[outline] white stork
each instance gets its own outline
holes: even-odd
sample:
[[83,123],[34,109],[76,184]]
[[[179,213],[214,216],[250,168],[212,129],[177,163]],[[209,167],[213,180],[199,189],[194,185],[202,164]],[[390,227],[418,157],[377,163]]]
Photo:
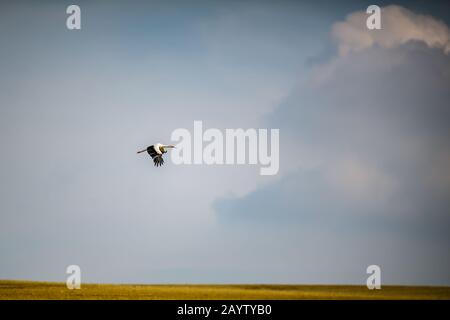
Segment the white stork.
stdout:
[[175,146],[171,145],[164,145],[160,143],[159,143],[152,145],[147,147],[147,148],[137,152],[138,154],[146,151],[152,158],[155,166],[160,166],[164,164],[164,161],[162,157],[164,153],[166,153],[168,148],[175,148]]

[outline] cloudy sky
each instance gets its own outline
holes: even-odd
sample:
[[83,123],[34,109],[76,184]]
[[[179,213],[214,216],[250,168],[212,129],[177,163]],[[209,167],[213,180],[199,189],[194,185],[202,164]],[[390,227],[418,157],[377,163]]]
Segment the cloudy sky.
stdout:
[[[72,1],[16,1],[0,5],[0,139],[2,147],[0,166],[0,279],[20,279],[65,281],[67,265],[76,264],[82,268],[82,281],[125,283],[306,283],[365,284],[367,265],[376,264],[382,268],[382,283],[450,285],[450,29],[450,7],[443,1],[377,2],[382,8],[382,30],[370,31],[365,28],[366,7],[375,3],[363,1],[195,1],[191,2],[105,1],[77,1],[81,8],[82,30],[69,32],[66,27],[66,8]],[[171,132],[178,128],[193,129],[193,120],[202,120],[204,128],[280,128],[280,172],[274,176],[261,176],[257,165],[174,165],[168,156],[164,168],[154,168],[148,156],[136,156],[136,151],[156,142],[170,143]]]

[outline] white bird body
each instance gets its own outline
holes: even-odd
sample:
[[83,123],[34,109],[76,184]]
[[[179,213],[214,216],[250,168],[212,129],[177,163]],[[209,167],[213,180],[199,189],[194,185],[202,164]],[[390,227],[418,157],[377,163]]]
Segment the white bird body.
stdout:
[[164,153],[161,151],[161,147],[162,147],[164,146],[160,143],[156,143],[158,144],[154,144],[153,147],[156,152],[157,153],[161,155],[162,154]]

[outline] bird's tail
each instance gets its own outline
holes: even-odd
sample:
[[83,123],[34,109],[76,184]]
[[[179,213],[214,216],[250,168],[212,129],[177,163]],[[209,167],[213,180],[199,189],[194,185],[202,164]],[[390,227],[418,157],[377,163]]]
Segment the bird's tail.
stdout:
[[140,153],[146,152],[146,149],[136,152],[139,154]]

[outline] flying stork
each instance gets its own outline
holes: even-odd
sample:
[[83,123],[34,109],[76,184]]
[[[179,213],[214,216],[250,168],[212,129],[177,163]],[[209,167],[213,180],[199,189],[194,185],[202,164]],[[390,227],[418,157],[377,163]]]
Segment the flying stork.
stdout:
[[146,151],[152,158],[154,162],[154,165],[158,167],[164,164],[164,161],[162,157],[164,153],[167,153],[167,149],[170,148],[175,148],[175,146],[171,145],[164,145],[160,143],[159,143],[152,145],[147,147],[147,148],[137,152],[138,154]]

